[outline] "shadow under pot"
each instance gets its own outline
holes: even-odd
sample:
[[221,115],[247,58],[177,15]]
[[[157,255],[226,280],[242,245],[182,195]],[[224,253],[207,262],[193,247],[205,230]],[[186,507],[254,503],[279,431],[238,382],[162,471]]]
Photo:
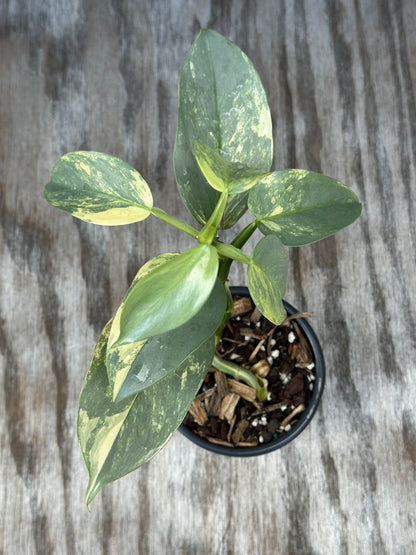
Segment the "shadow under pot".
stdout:
[[211,368],[179,429],[182,434],[198,445],[218,454],[240,457],[258,456],[279,449],[297,437],[311,421],[322,396],[325,378],[325,366],[321,347],[313,329],[292,305],[283,301],[288,316],[281,325],[276,326],[260,314],[251,299],[247,287],[230,287],[234,302],[233,315],[225,329],[221,341],[217,346],[217,356],[249,369],[268,381],[268,399],[260,403],[254,396],[253,389],[223,373]]

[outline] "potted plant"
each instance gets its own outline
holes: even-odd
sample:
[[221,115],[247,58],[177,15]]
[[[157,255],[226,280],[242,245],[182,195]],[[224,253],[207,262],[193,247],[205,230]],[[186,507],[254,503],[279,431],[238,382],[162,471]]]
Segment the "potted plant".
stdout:
[[[138,272],[114,317],[107,323],[98,341],[82,390],[79,403],[78,438],[90,478],[86,498],[87,506],[103,486],[143,465],[164,446],[181,423],[212,364],[224,372],[232,374],[255,391],[256,403],[261,407],[269,395],[266,378],[231,362],[225,364],[215,349],[225,328],[229,329],[234,304],[227,283],[231,262],[236,259],[246,265],[249,293],[256,308],[273,327],[288,321],[282,298],[286,287],[288,267],[285,246],[301,246],[331,235],[354,221],[361,213],[361,205],[353,192],[335,179],[301,169],[271,171],[273,148],[271,118],[266,96],[260,80],[249,59],[236,45],[212,30],[202,30],[190,49],[180,73],[178,123],[174,154],[174,172],[181,197],[200,227],[194,227],[154,206],[149,186],[135,169],[116,157],[96,152],[79,151],[64,155],[53,168],[45,193],[48,202],[82,220],[101,225],[122,225],[140,221],[152,215],[195,238],[195,246],[182,253],[165,253],[152,258]],[[220,240],[220,230],[232,227],[248,209],[254,218],[228,245]],[[250,255],[243,252],[242,247],[257,228],[263,235]]]
[[[320,344],[313,330],[305,319],[308,313],[300,313],[291,305],[283,300],[287,316],[281,325],[276,325],[264,318],[252,302],[248,288],[231,286],[230,291],[234,301],[233,311],[217,347],[213,363],[179,430],[192,441],[202,447],[219,454],[242,457],[262,455],[282,447],[297,437],[309,423],[315,412],[322,396],[325,379],[325,364]],[[225,373],[233,377],[227,379]]]

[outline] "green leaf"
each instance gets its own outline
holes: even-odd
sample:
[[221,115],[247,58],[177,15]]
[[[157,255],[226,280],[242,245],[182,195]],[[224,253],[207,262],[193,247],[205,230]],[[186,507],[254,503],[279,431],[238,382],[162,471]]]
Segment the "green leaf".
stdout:
[[258,221],[258,228],[265,234],[276,234],[286,246],[299,246],[315,242],[333,234],[350,224],[358,218],[361,212],[361,204],[353,191],[335,179],[310,171],[295,169],[275,171],[250,191],[248,203],[249,210]]
[[109,380],[113,390],[113,400],[117,401],[144,389],[164,378],[168,374],[179,368],[187,357],[214,334],[221,321],[226,308],[227,299],[225,289],[218,277],[209,298],[198,313],[183,325],[162,335],[156,336],[148,340],[126,345],[116,346],[111,349],[107,349],[107,368]]
[[109,348],[135,342],[165,333],[182,325],[195,315],[199,311],[210,295],[217,277],[218,265],[218,257],[216,249],[212,246],[200,244],[183,253],[165,260],[163,264],[158,265],[154,262],[131,286],[115,316],[109,343]]
[[228,162],[221,156],[219,152],[204,144],[197,141],[194,144],[194,155],[201,170],[209,184],[218,191],[222,192],[226,190],[231,194],[241,193],[247,191],[268,175],[268,173],[257,169],[247,167],[239,163],[232,163]]
[[[130,367],[134,364],[136,356],[149,339],[143,339],[123,345],[116,345],[118,331],[120,326],[121,305],[113,319],[113,335],[110,330],[109,340],[109,344],[107,348],[107,364],[108,378],[113,390],[113,400],[119,400],[118,396],[123,383],[129,373]],[[144,277],[155,269],[177,256],[179,256],[179,253],[163,253],[150,260],[141,267],[134,278],[130,286],[125,298],[127,297],[140,278]]]
[[210,337],[191,353],[175,371],[148,388],[118,403],[112,401],[111,387],[108,382],[105,361],[107,341],[112,322],[110,321],[105,327],[96,347],[80,396],[78,420],[78,439],[89,474],[89,482],[86,494],[87,506],[99,491],[107,484],[134,470],[148,461],[166,444],[182,421],[208,370],[214,354],[214,338]]
[[50,174],[50,181],[45,188],[45,198],[51,205],[59,208],[87,222],[102,225],[121,225],[140,221],[147,218],[153,205],[152,195],[146,182],[136,170],[127,163],[116,157],[101,153],[89,151],[79,151],[66,154],[57,163]]
[[281,241],[276,237],[271,234],[262,238],[256,246],[253,252],[251,265],[250,263],[248,267],[248,285],[250,293],[256,305],[265,317],[278,326],[283,321],[286,316],[286,312],[283,306],[282,299],[286,289],[288,268],[288,264],[285,250]]
[[[271,165],[273,152],[271,118],[266,96],[259,77],[249,59],[236,45],[212,30],[202,30],[189,50],[180,74],[178,124],[174,154],[174,167],[179,190],[185,205],[197,221],[202,225],[207,222],[219,198],[219,193],[209,185],[200,170],[193,154],[194,142],[198,141],[218,151],[226,161],[268,172]],[[223,222],[223,228],[231,227],[247,209],[247,194],[230,197]]]

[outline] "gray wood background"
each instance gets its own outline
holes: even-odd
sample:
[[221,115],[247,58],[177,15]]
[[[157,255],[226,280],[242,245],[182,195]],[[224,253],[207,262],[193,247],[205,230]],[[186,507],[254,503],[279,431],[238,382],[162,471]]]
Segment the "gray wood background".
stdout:
[[[0,180],[1,184],[0,271],[0,453],[0,554],[8,554],[284,554],[416,554],[416,374],[415,293],[416,49],[416,4],[413,0],[175,1],[0,0]],[[201,450],[177,433],[165,449],[146,466],[102,491],[88,512],[82,502],[88,477],[76,441],[77,399],[98,333],[116,308],[138,267],[158,252],[187,249],[193,240],[155,219],[117,229],[87,225],[49,207],[42,197],[51,167],[64,152],[83,148],[118,154],[139,169],[151,185],[158,206],[191,222],[176,191],[171,164],[176,123],[177,78],[185,53],[201,27],[212,27],[235,41],[253,60],[267,91],[274,122],[275,168],[297,167],[324,172],[352,186],[364,204],[363,216],[355,225],[318,244],[289,251],[291,280],[285,297],[300,309],[313,311],[313,325],[323,344],[328,372],[326,391],[315,420],[293,444],[275,453],[255,459],[227,459]],[[231,284],[245,283],[241,266],[232,272]]]

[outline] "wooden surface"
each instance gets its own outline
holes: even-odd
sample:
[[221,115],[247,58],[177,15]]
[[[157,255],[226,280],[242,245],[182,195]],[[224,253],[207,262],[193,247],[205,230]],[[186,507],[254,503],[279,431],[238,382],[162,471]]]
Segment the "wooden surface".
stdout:
[[[0,450],[0,554],[263,554],[416,554],[416,436],[415,185],[416,105],[415,100],[416,4],[413,0],[275,1],[186,1],[0,0],[1,127],[0,144],[1,219],[0,257]],[[318,244],[290,250],[290,284],[285,298],[300,309],[314,311],[313,325],[323,344],[328,373],[323,401],[313,422],[294,443],[275,453],[255,459],[227,459],[201,450],[179,434],[146,466],[102,491],[87,512],[82,500],[88,479],[76,441],[77,399],[98,333],[116,308],[138,266],[161,251],[187,249],[192,239],[153,219],[123,228],[102,228],[84,224],[47,206],[42,195],[49,171],[62,153],[80,148],[103,151],[120,156],[138,168],[151,185],[158,206],[191,222],[179,198],[172,173],[172,151],[176,128],[177,76],[186,52],[201,26],[216,29],[235,41],[251,57],[262,79],[273,111],[276,168],[297,167],[324,172],[350,185],[364,203],[363,216],[355,225]],[[244,283],[242,268],[237,266],[231,274],[231,284]]]

